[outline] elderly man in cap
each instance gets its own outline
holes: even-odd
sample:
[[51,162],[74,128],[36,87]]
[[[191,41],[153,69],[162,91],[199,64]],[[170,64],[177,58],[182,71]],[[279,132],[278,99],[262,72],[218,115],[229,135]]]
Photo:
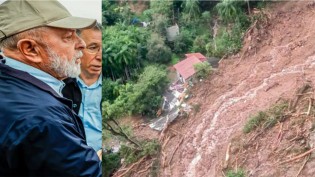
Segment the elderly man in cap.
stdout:
[[64,85],[61,80],[68,77],[77,77],[80,73],[80,58],[85,47],[84,41],[76,35],[76,30],[95,26],[96,20],[74,17],[56,0],[42,1],[20,0],[6,0],[0,7],[0,48],[3,56],[0,65],[0,176],[90,176],[97,177],[101,176],[101,165],[96,153],[91,147],[87,146],[85,134],[82,122],[72,109],[72,102],[62,96],[61,91]]

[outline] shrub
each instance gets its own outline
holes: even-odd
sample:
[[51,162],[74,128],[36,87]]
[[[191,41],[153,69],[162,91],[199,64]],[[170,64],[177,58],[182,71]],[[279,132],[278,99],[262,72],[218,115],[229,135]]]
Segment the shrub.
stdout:
[[198,63],[194,65],[194,69],[196,70],[196,77],[199,79],[205,77],[211,73],[212,69],[211,65],[207,62],[201,62],[203,63]]
[[180,32],[180,33],[176,38],[174,41],[174,51],[176,54],[180,54],[188,52],[189,48],[191,48],[191,47],[193,43],[193,37],[194,39],[193,33],[186,29],[185,29]]
[[226,176],[229,177],[245,177],[245,173],[244,170],[240,169],[239,169],[236,171],[230,170],[228,171]]
[[210,36],[206,34],[202,35],[200,35],[195,38],[193,42],[192,51],[193,52],[194,52],[205,53],[203,54],[207,53],[206,46],[206,44],[210,42]]
[[243,129],[244,134],[245,133],[248,133],[255,129],[256,128],[266,119],[267,115],[265,112],[261,111],[260,110],[258,114],[251,117],[250,118],[249,120],[245,125]]
[[137,161],[141,158],[145,156],[153,156],[158,155],[158,154],[160,151],[160,145],[157,140],[146,140],[141,142],[140,143],[141,149],[137,149],[131,146],[123,145],[121,146],[120,151],[121,158],[124,158],[126,163],[129,164]]
[[265,111],[259,111],[257,115],[251,116],[247,123],[245,125],[243,129],[244,134],[245,133],[248,133],[254,130],[259,127],[262,127],[265,131],[265,129],[272,128],[277,122],[282,121],[285,117],[284,113],[288,107],[288,104],[285,102],[273,106],[267,110]]
[[118,169],[120,166],[120,161],[121,161],[120,157],[118,153],[112,153],[108,154],[103,154],[102,169],[102,177],[110,177],[114,171]]
[[152,61],[150,62],[163,63],[167,63],[171,60],[172,56],[172,53],[169,47],[165,45],[164,40],[159,34],[155,33],[151,35],[151,36],[147,43],[147,48],[148,52],[146,56],[148,60]]

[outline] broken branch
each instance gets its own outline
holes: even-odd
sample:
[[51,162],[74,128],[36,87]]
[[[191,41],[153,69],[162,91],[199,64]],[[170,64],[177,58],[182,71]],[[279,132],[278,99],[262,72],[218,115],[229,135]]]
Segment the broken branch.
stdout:
[[168,163],[168,167],[170,165],[174,155],[177,150],[182,142],[183,142],[184,138],[185,137],[182,137],[179,143],[174,150]]
[[297,156],[287,160],[280,162],[279,165],[290,162],[294,161],[305,156],[309,154],[313,151],[315,150],[315,148],[313,148]]

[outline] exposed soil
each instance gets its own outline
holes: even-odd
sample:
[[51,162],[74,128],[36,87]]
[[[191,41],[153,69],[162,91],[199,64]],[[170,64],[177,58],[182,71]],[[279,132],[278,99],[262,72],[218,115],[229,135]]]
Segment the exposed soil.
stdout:
[[[169,127],[165,137],[172,137],[162,149],[163,155],[161,161],[159,177],[220,177],[228,169],[243,168],[248,176],[268,177],[273,176],[285,177],[306,176],[315,176],[315,161],[313,153],[309,153],[294,160],[291,159],[313,149],[315,138],[313,130],[315,122],[313,105],[315,82],[315,6],[313,1],[302,1],[300,2],[282,2],[270,4],[264,14],[266,18],[256,23],[246,35],[244,42],[244,48],[237,54],[220,61],[218,69],[206,80],[197,84],[190,92],[193,97],[189,100],[191,104],[201,104],[200,111],[185,118],[179,118]],[[293,100],[290,104],[296,108],[291,110],[284,121],[278,123],[272,128],[260,133],[256,131],[245,135],[242,130],[250,116],[261,110],[265,110],[282,100]],[[302,93],[298,91],[308,83],[309,89]],[[148,172],[137,176],[150,176]],[[312,100],[311,109],[309,109],[309,100]],[[229,159],[225,160],[228,153]],[[141,131],[136,131],[141,135]],[[150,136],[150,132],[145,133]]]

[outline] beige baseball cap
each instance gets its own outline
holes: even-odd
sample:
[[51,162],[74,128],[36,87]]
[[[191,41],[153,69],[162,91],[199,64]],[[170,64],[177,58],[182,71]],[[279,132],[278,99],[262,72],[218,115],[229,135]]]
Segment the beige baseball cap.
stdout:
[[91,19],[72,16],[66,8],[56,0],[8,0],[1,4],[0,5],[0,40],[10,36],[32,28],[43,26],[47,26],[60,28],[75,29],[80,29],[93,27],[96,23],[96,19]]

